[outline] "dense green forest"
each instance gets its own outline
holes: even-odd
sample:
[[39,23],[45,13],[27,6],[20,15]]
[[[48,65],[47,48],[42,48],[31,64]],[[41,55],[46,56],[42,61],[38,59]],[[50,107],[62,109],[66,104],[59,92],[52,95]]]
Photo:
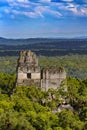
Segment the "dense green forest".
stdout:
[[[38,88],[33,86],[15,87],[14,89],[15,79],[15,75],[7,74],[0,73],[0,130],[87,130],[87,79],[81,80],[75,78],[67,77],[67,79],[61,83],[61,88],[58,90],[49,89],[48,92],[43,92]],[[65,99],[67,104],[70,104],[73,108],[73,110],[67,109],[65,109],[59,112],[58,107],[63,103],[63,99]],[[64,87],[66,83],[67,80],[67,91],[65,91]],[[54,95],[54,98],[52,98],[52,95]],[[61,94],[61,99],[60,97]]]
[[[79,78],[83,78],[87,77],[87,55],[80,55],[76,54],[78,55],[68,55],[64,56],[50,57],[41,56],[37,57],[39,58],[39,65],[42,67],[47,67],[51,66],[62,67],[60,66],[64,67],[67,73],[67,75]],[[15,56],[7,56],[5,57],[0,57],[0,72],[13,74],[16,73],[17,59],[19,58]]]
[[[0,130],[87,130],[87,39],[42,39],[38,38],[34,39],[8,39],[0,38]],[[39,64],[41,68],[54,66],[55,67],[62,67],[66,70],[67,74],[67,78],[62,83],[60,89],[57,90],[51,89],[46,92],[42,92],[40,88],[36,86],[25,86],[21,87],[19,86],[15,87],[16,75],[16,69],[19,52],[22,50],[27,50],[25,49],[29,49],[33,51],[37,54],[39,60]],[[67,108],[68,107],[63,108],[63,106],[70,106]],[[65,87],[67,86],[67,92],[65,88]]]
[[[87,68],[86,70],[87,64],[87,55],[66,55],[68,56],[54,57],[48,57],[42,56],[38,57],[39,59],[39,63],[41,67],[47,67],[54,66],[59,67],[61,66],[65,68],[67,72],[67,79],[62,82],[61,87],[59,90],[55,90],[51,89],[46,92],[42,92],[39,87],[34,86],[30,86],[18,87],[20,86],[15,87],[16,75],[16,71],[17,61],[18,57],[0,57],[0,72],[1,70],[0,77],[0,130],[86,130],[87,128],[87,78],[86,80],[87,74]],[[64,104],[64,100],[65,101],[65,105],[70,105],[70,109],[63,109],[60,112],[58,108],[61,108],[61,105]],[[65,91],[65,86],[67,86],[67,91]],[[70,76],[74,76],[75,77],[70,77]]]

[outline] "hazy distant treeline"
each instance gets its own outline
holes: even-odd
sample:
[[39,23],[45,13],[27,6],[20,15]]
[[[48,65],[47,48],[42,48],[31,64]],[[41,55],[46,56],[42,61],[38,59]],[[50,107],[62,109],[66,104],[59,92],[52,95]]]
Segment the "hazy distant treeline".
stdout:
[[63,40],[55,39],[21,39],[17,40],[3,39],[1,40],[0,38],[0,56],[18,56],[20,51],[23,50],[31,50],[35,52],[36,54],[40,56],[40,55],[45,56],[60,56],[74,54],[78,54],[82,55],[83,54],[87,54],[87,41],[86,39],[82,40],[74,39],[67,39]]

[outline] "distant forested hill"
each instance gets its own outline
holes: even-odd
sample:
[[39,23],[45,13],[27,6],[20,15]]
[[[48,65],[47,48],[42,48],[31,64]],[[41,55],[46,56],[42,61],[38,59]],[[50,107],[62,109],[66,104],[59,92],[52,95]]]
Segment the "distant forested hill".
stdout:
[[38,38],[22,39],[10,39],[0,38],[0,56],[15,56],[19,55],[19,51],[24,50],[29,50],[29,49],[33,51],[38,55],[49,56],[60,56],[72,54],[78,54],[82,55],[83,54],[87,54],[87,39],[56,39],[42,38]]
[[44,43],[47,47],[49,44],[53,45],[53,44],[55,45],[50,47],[55,47],[57,45],[60,49],[62,45],[63,49],[64,48],[68,46],[69,46],[69,48],[73,47],[77,47],[81,46],[79,47],[84,46],[81,44],[85,44],[83,45],[87,44],[87,38],[79,39],[62,39],[48,38],[34,38],[20,39],[8,39],[0,37],[0,45],[24,45],[31,44],[44,45]]

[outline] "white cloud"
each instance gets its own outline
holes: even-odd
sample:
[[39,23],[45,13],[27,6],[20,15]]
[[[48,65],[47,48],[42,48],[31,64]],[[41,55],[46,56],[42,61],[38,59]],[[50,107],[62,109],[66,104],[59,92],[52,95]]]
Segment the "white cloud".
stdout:
[[36,8],[34,9],[35,13],[42,17],[44,17],[43,14],[43,13],[47,11],[47,7],[40,6],[36,6],[38,7],[34,7]]
[[38,6],[35,8],[35,12],[41,16],[42,17],[44,17],[44,14],[48,14],[58,17],[62,16],[63,15],[59,12],[55,10],[53,10],[48,6]]
[[53,15],[51,16],[58,17],[71,15],[73,14],[78,16],[87,15],[87,8],[83,6],[81,8],[81,5],[75,3],[75,0],[61,0],[65,2],[51,2],[51,0],[39,0],[39,2],[36,2],[32,1],[32,2],[28,0],[7,0],[9,4],[9,8],[8,6],[4,11],[6,14],[10,14],[13,18],[15,14],[16,15],[23,15],[27,17],[33,18],[42,17],[42,18],[45,17],[46,13],[48,15]]
[[24,12],[23,10],[22,15],[24,15],[31,18],[36,18],[37,16],[38,15],[34,13],[36,12]]
[[10,10],[6,9],[5,12],[6,13],[8,13],[12,15],[12,16],[16,15],[14,16],[20,15],[24,15],[24,16],[32,18],[43,17],[45,16],[45,14],[51,15],[56,17],[60,17],[63,15],[59,12],[51,9],[47,6],[39,6],[41,5],[37,6],[31,11],[30,9],[29,11],[25,10],[26,11],[22,10],[24,11],[13,9],[14,10]]
[[47,11],[52,15],[57,17],[61,17],[62,15],[60,12],[52,10]]
[[38,0],[41,2],[47,2],[47,3],[52,1],[50,0]]
[[68,9],[74,13],[74,14],[78,14],[78,11],[76,7],[72,8],[70,8]]
[[78,6],[73,4],[68,4],[70,5],[66,6],[66,9],[70,11],[71,11],[76,14],[77,12],[78,14]]
[[35,12],[22,11],[12,10],[12,13],[15,15],[22,15],[32,18],[36,18],[37,17],[37,13],[36,15]]
[[7,2],[13,2],[13,0],[7,0]]
[[84,6],[82,6],[75,4],[76,5],[72,4],[70,4],[66,7],[67,9],[68,10],[72,11],[75,15],[79,16],[83,16],[87,15],[87,8],[84,8]]
[[28,3],[28,0],[13,0],[15,1],[11,0],[7,0],[7,2],[11,3],[9,2],[19,2],[24,3]]
[[73,0],[63,0],[61,1],[68,2],[73,2]]
[[87,15],[87,8],[83,8],[82,7],[81,12],[83,15]]
[[28,0],[18,0],[16,1],[21,2],[28,3]]

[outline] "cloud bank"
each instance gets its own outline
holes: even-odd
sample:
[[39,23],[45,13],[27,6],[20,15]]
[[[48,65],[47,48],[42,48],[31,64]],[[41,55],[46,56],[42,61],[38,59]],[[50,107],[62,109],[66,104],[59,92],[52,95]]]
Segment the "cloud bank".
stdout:
[[0,11],[1,17],[4,12],[4,17],[5,15],[11,18],[21,17],[36,18],[47,18],[45,17],[50,16],[54,18],[59,18],[69,16],[83,17],[87,17],[87,0],[13,0],[15,1],[11,0],[1,0],[0,3],[1,6]]

